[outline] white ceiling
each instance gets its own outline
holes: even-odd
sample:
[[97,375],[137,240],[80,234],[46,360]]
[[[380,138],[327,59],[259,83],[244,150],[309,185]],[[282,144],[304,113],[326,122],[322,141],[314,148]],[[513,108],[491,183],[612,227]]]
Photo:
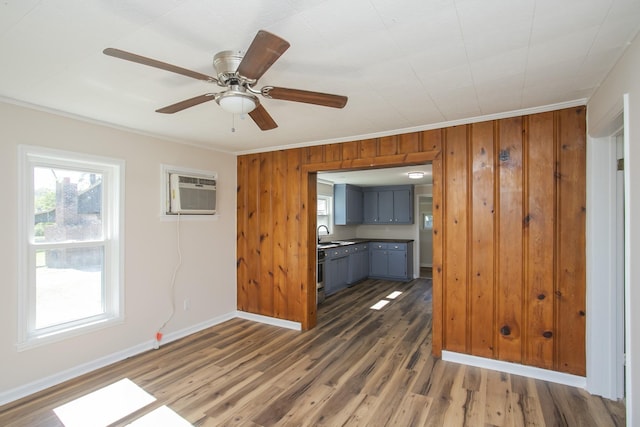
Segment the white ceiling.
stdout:
[[[30,105],[170,139],[236,153],[268,150],[277,147],[354,139],[375,134],[388,134],[495,114],[558,104],[585,103],[640,29],[640,0],[247,0],[240,2],[216,2],[207,0],[6,0],[0,3],[0,97],[6,101]],[[221,50],[246,49],[260,28],[286,38],[292,46],[263,76],[256,86],[270,85],[347,95],[350,101],[342,110],[264,98],[263,104],[280,127],[263,133],[250,119],[231,116],[212,101],[172,115],[155,113],[156,109],[202,94],[218,90],[218,86],[101,54],[104,48],[113,47],[214,76],[211,57]]]
[[[371,186],[412,184],[417,185],[432,184],[432,168],[430,164],[391,168],[371,169],[352,171],[320,172],[317,175],[319,180],[334,184],[345,183],[365,187]],[[424,176],[419,179],[412,179],[408,177],[408,172],[423,172]]]

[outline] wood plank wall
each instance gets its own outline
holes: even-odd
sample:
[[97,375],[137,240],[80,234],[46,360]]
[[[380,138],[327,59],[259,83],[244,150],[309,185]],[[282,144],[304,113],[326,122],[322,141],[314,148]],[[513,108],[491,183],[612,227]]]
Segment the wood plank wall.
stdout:
[[238,310],[299,322],[305,330],[315,326],[315,172],[397,166],[432,162],[434,173],[434,295],[433,349],[436,355],[445,350],[518,363],[585,376],[585,280],[586,118],[585,106],[550,112],[373,139],[238,156],[237,238]]

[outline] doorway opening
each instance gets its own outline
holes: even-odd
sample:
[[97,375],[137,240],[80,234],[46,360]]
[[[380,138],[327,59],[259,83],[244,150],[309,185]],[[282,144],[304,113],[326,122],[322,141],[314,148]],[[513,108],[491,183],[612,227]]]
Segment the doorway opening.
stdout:
[[[366,224],[358,224],[338,225],[334,223],[328,224],[329,233],[323,228],[318,230],[327,218],[335,219],[334,213],[323,210],[323,215],[317,217],[316,239],[323,241],[347,241],[355,239],[404,239],[412,241],[413,248],[411,277],[415,279],[420,277],[431,278],[431,272],[433,253],[432,227],[433,217],[432,165],[430,161],[424,164],[382,168],[339,171],[318,171],[316,177],[317,200],[330,200],[333,196],[333,186],[337,184],[348,184],[360,187],[374,187],[394,185],[413,185],[413,194],[412,205],[413,223],[400,225]],[[423,171],[424,175],[421,179],[409,179],[409,172]],[[326,260],[322,269],[326,281]],[[317,254],[317,261],[319,265],[322,261]],[[322,311],[318,310],[318,316]]]
[[418,234],[419,268],[419,278],[432,278],[433,256],[433,195],[417,195],[418,221]]

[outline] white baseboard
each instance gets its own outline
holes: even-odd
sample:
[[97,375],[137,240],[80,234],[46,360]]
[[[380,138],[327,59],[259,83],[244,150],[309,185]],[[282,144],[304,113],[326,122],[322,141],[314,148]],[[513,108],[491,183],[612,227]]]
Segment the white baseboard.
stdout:
[[[27,396],[111,364],[153,349],[156,341],[152,339],[131,347],[57,373],[30,383],[5,391],[0,392],[0,406]],[[181,330],[164,334],[160,342],[160,346],[187,336],[237,317],[290,329],[301,330],[300,323],[277,319],[238,311],[234,311],[229,313],[219,316]]]
[[0,406],[64,382],[116,362],[146,351],[152,348],[152,341],[146,343],[142,343],[115,353],[105,356],[75,367],[18,387],[6,391],[0,392]]
[[[183,329],[179,331],[171,332],[163,335],[160,345],[161,346],[185,337],[208,328],[232,319],[236,317],[234,312],[230,312],[201,323],[193,325],[187,328]],[[152,349],[155,343],[155,339],[150,341]]]
[[586,377],[579,376],[514,363],[506,362],[474,356],[448,351],[442,351],[442,360],[493,370],[551,382],[586,389]]
[[257,322],[300,331],[302,328],[301,323],[270,317],[251,313],[240,311],[236,311],[236,317]]

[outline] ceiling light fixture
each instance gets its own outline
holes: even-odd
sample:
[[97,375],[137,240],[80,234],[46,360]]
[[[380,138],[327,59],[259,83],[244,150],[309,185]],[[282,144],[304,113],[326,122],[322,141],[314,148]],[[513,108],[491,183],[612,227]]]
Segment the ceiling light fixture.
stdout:
[[247,93],[243,87],[233,85],[230,89],[221,93],[216,97],[216,101],[224,111],[234,114],[245,114],[251,112],[258,106],[259,102],[256,96],[250,93]]
[[413,172],[408,172],[408,174],[407,174],[410,179],[420,179],[424,177],[425,173],[421,171],[411,171]]

